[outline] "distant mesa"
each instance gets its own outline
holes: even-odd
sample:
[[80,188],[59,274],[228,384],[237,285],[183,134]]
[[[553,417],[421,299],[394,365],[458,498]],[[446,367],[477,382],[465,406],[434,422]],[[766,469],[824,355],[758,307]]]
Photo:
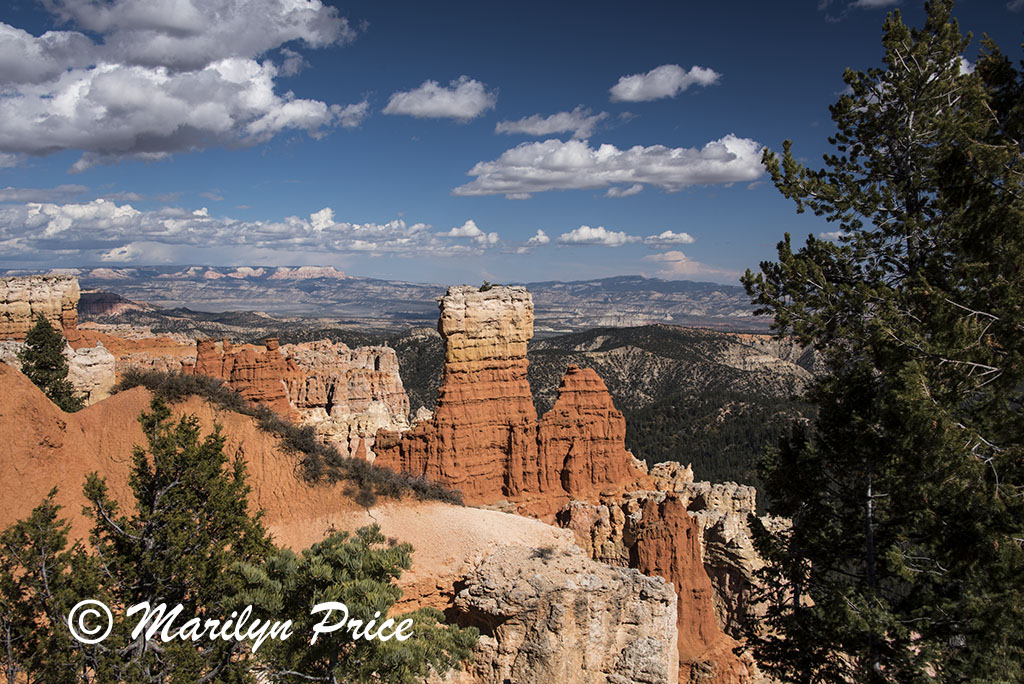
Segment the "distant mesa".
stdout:
[[[128,299],[170,309],[183,307],[203,311],[263,311],[272,315],[333,317],[378,330],[393,330],[436,323],[436,301],[445,291],[444,285],[369,278],[346,274],[331,266],[141,266],[74,269],[84,288],[112,291]],[[753,307],[742,286],[725,284],[667,280],[633,275],[572,282],[549,281],[526,283],[535,303],[535,331],[537,338],[601,327],[629,327],[661,323],[747,332],[767,331],[770,321],[765,317],[753,317]]]

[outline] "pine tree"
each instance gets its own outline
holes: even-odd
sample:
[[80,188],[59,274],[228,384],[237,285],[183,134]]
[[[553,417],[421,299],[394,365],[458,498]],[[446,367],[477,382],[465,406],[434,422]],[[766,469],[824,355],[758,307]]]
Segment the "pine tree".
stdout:
[[64,352],[66,341],[63,335],[51,325],[44,315],[38,314],[34,325],[26,335],[25,346],[18,354],[22,372],[37,386],[59,407],[66,412],[75,412],[83,407],[83,400],[76,395],[73,386],[67,379],[69,368]]
[[793,520],[790,530],[758,530],[758,546],[769,563],[763,575],[772,604],[764,631],[751,634],[763,666],[790,682],[1010,682],[1024,679],[1024,498],[1024,158],[1021,145],[1024,79],[988,40],[974,73],[961,60],[969,41],[951,18],[951,1],[927,2],[925,28],[911,31],[895,11],[884,23],[885,68],[845,72],[849,90],[830,108],[837,130],[822,170],[809,169],[797,162],[786,140],[781,160],[769,150],[763,160],[777,188],[803,212],[808,209],[839,226],[837,242],[812,237],[794,253],[788,234],[778,248],[778,262],[766,262],[742,280],[762,312],[774,314],[776,329],[817,347],[828,369],[809,394],[819,411],[811,430],[795,429],[792,437],[765,458],[760,471],[773,512]]
[[281,615],[296,616],[294,631],[309,636],[324,614],[310,614],[311,607],[328,600],[345,604],[351,619],[380,625],[390,617],[396,624],[406,619],[412,619],[411,638],[403,641],[354,639],[349,632],[341,631],[321,635],[317,643],[296,639],[267,643],[260,647],[260,656],[275,681],[292,682],[316,681],[334,684],[341,682],[387,682],[394,684],[421,682],[432,672],[443,675],[469,656],[478,636],[477,629],[443,625],[443,613],[430,607],[397,616],[389,613],[402,592],[393,582],[411,565],[412,546],[406,543],[386,545],[377,525],[359,529],[353,538],[346,532],[335,533],[298,555],[284,549],[262,566],[244,564],[240,568],[248,583],[239,603],[259,606],[262,618],[272,620]]
[[[133,515],[123,515],[117,502],[110,498],[105,481],[93,472],[83,488],[91,506],[87,511],[95,524],[90,539],[104,572],[102,580],[114,605],[125,607],[148,601],[152,606],[166,603],[168,610],[181,603],[184,609],[176,625],[193,618],[221,620],[230,615],[242,578],[230,569],[238,562],[261,563],[274,549],[260,518],[248,512],[246,472],[242,460],[228,461],[219,429],[201,439],[196,416],[184,416],[174,422],[164,401],[154,398],[150,412],[139,416],[149,449],[136,448],[130,482],[134,500]],[[108,641],[132,646],[112,654],[116,682],[231,682],[250,681],[245,655],[246,644],[235,641],[172,642],[146,641],[144,633],[132,640],[128,623],[118,624]]]
[[68,613],[81,597],[100,597],[98,568],[80,542],[68,547],[68,523],[57,516],[61,507],[54,502],[58,490],[54,488],[45,499],[26,519],[15,523],[0,534],[0,671],[6,684],[60,684],[103,680],[94,676],[101,669],[96,667],[97,651],[74,640],[65,623]]

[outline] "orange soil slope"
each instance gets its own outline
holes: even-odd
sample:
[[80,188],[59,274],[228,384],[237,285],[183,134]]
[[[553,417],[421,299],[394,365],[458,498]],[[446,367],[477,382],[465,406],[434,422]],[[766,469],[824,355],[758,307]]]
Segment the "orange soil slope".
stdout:
[[[499,546],[562,547],[573,543],[572,533],[518,516],[433,502],[387,501],[367,511],[343,493],[343,484],[311,486],[301,479],[295,467],[296,458],[282,449],[275,438],[259,430],[250,417],[218,409],[195,397],[174,407],[176,414],[189,413],[199,417],[204,435],[219,423],[226,440],[225,453],[241,455],[246,460],[251,488],[250,506],[264,511],[264,521],[277,542],[297,550],[315,543],[334,530],[351,530],[376,522],[387,537],[413,544],[413,568],[400,578],[404,593],[401,606],[432,605],[443,608],[462,567],[468,561]],[[113,496],[122,503],[130,501],[129,476],[134,445],[146,443],[137,417],[150,406],[151,394],[140,387],[120,393],[71,415],[61,412],[22,373],[0,363],[0,420],[0,529],[29,514],[55,485],[59,487],[58,502],[64,507],[61,514],[72,522],[72,538],[86,538],[90,524],[79,512],[86,502],[81,490],[87,473],[95,471],[106,477]]]

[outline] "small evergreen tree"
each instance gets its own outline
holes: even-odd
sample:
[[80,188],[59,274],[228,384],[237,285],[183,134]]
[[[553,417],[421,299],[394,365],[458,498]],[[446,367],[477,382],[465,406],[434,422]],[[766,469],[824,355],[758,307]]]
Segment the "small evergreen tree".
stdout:
[[73,386],[67,379],[69,368],[64,352],[66,341],[63,335],[53,327],[43,314],[38,314],[34,325],[26,335],[25,346],[18,354],[22,372],[52,400],[58,407],[67,412],[73,412],[81,409],[83,405],[82,399],[76,395]]
[[[110,499],[104,479],[92,472],[83,489],[92,506],[87,511],[94,523],[91,540],[104,573],[103,580],[115,605],[126,607],[147,601],[154,607],[164,602],[170,609],[180,603],[184,608],[178,624],[192,618],[222,619],[230,614],[241,579],[229,569],[239,561],[259,563],[274,550],[259,517],[248,512],[246,471],[240,458],[229,464],[219,429],[201,439],[197,417],[189,415],[173,422],[168,406],[156,397],[149,412],[139,417],[148,442],[148,450],[136,446],[130,483],[134,497],[133,515],[123,515],[117,502]],[[245,644],[234,641],[205,641],[198,644],[177,642],[165,643],[146,641],[144,633],[132,641],[127,625],[119,625],[118,642],[131,644],[117,663],[116,681],[133,682],[201,681],[214,682],[247,681],[249,677],[244,659]]]
[[70,610],[83,597],[100,598],[98,567],[79,541],[68,549],[67,542],[69,524],[57,517],[60,507],[54,501],[57,491],[55,487],[47,497],[26,519],[15,523],[0,534],[0,670],[7,684],[63,684],[104,681],[94,676],[102,670],[97,665],[97,650],[73,639],[65,621]]
[[[360,529],[351,539],[348,532],[336,533],[298,555],[284,549],[262,566],[243,564],[240,569],[248,583],[239,603],[257,605],[267,620],[283,615],[295,616],[295,633],[312,636],[313,626],[324,618],[323,614],[310,615],[311,607],[325,601],[345,603],[350,619],[380,625],[389,618],[389,612],[402,593],[393,581],[411,566],[412,547],[408,543],[387,545],[377,525]],[[410,684],[423,681],[431,671],[443,675],[469,656],[478,636],[477,629],[443,625],[443,614],[435,609],[425,608],[410,613],[390,616],[396,624],[406,619],[412,619],[411,638],[406,641],[353,639],[347,630],[324,634],[311,646],[307,638],[268,642],[258,652],[275,681],[292,682],[315,681],[333,684],[340,682],[388,682],[392,684]]]
[[773,313],[777,330],[819,348],[828,370],[809,393],[819,412],[811,430],[800,429],[762,464],[761,473],[773,512],[792,519],[791,530],[758,533],[759,548],[769,563],[763,575],[773,604],[767,617],[769,633],[752,634],[759,660],[778,677],[797,682],[1008,682],[1024,680],[1024,439],[1024,157],[1021,146],[1024,79],[990,42],[972,74],[962,64],[968,41],[951,18],[951,1],[928,2],[924,29],[910,30],[895,11],[884,24],[885,68],[844,74],[849,89],[830,110],[837,129],[824,170],[808,169],[797,161],[787,140],[782,159],[767,150],[763,160],[777,188],[798,205],[839,225],[838,242],[811,238],[795,253],[788,237],[778,245],[779,262],[765,262],[756,276],[748,272],[743,282],[763,313]]

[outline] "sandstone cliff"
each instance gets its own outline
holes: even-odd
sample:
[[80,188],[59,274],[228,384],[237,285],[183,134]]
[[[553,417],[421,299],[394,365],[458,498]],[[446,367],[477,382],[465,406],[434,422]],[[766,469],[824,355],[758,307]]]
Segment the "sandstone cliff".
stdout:
[[541,471],[548,474],[559,474],[562,489],[573,499],[592,498],[608,487],[613,488],[637,479],[638,474],[632,463],[632,455],[624,448],[626,424],[622,413],[616,409],[604,383],[594,370],[570,366],[562,379],[557,400],[551,410],[542,417],[539,427],[539,452],[544,460],[541,464]]
[[539,491],[543,483],[537,468],[537,417],[526,376],[526,345],[532,335],[533,313],[532,299],[523,287],[499,287],[483,292],[471,287],[452,287],[440,303],[439,331],[446,341],[444,374],[433,417],[400,436],[385,432],[378,437],[377,455],[383,465],[435,480],[459,489],[470,502],[486,502],[490,499]]
[[[375,437],[379,429],[403,430],[408,427],[409,401],[403,387],[394,350],[387,347],[351,347],[326,340],[301,344],[280,346],[276,338],[268,338],[263,348],[246,345],[237,348],[228,341],[199,340],[196,344],[195,361],[180,359],[182,372],[221,379],[247,400],[268,406],[277,412],[311,426],[324,441],[336,447],[344,455],[372,459]],[[162,369],[166,365],[173,366],[176,359],[165,355],[147,360],[144,355],[135,354],[128,360],[132,365]]]
[[337,447],[342,454],[372,459],[375,436],[379,429],[405,430],[409,424],[409,400],[402,384],[395,350],[385,346],[349,347],[343,344],[323,340],[307,344],[282,346],[281,351],[286,361],[296,371],[285,376],[284,383],[289,403],[299,414],[303,423],[312,425],[324,441]]
[[0,339],[23,341],[28,330],[34,325],[37,314],[43,314],[55,328],[62,331],[69,342],[77,342],[77,306],[80,296],[80,290],[77,278],[57,275],[33,276],[0,278]]
[[77,308],[80,292],[77,279],[69,276],[28,276],[0,278],[0,361],[16,368],[21,369],[17,357],[27,333],[35,324],[36,317],[41,313],[58,330],[62,332],[68,342],[64,352],[69,364],[69,380],[88,405],[107,397],[115,382],[114,357],[100,342],[90,347],[77,327]]
[[680,661],[680,681],[728,683],[754,681],[755,676],[749,663],[736,658],[731,651],[738,644],[723,634],[716,619],[712,585],[702,563],[699,523],[687,512],[685,499],[679,493],[637,490],[620,495],[605,495],[598,504],[575,500],[558,513],[558,523],[574,532],[580,546],[592,557],[610,565],[636,568],[645,574],[661,577],[673,584],[679,596],[677,623]]

